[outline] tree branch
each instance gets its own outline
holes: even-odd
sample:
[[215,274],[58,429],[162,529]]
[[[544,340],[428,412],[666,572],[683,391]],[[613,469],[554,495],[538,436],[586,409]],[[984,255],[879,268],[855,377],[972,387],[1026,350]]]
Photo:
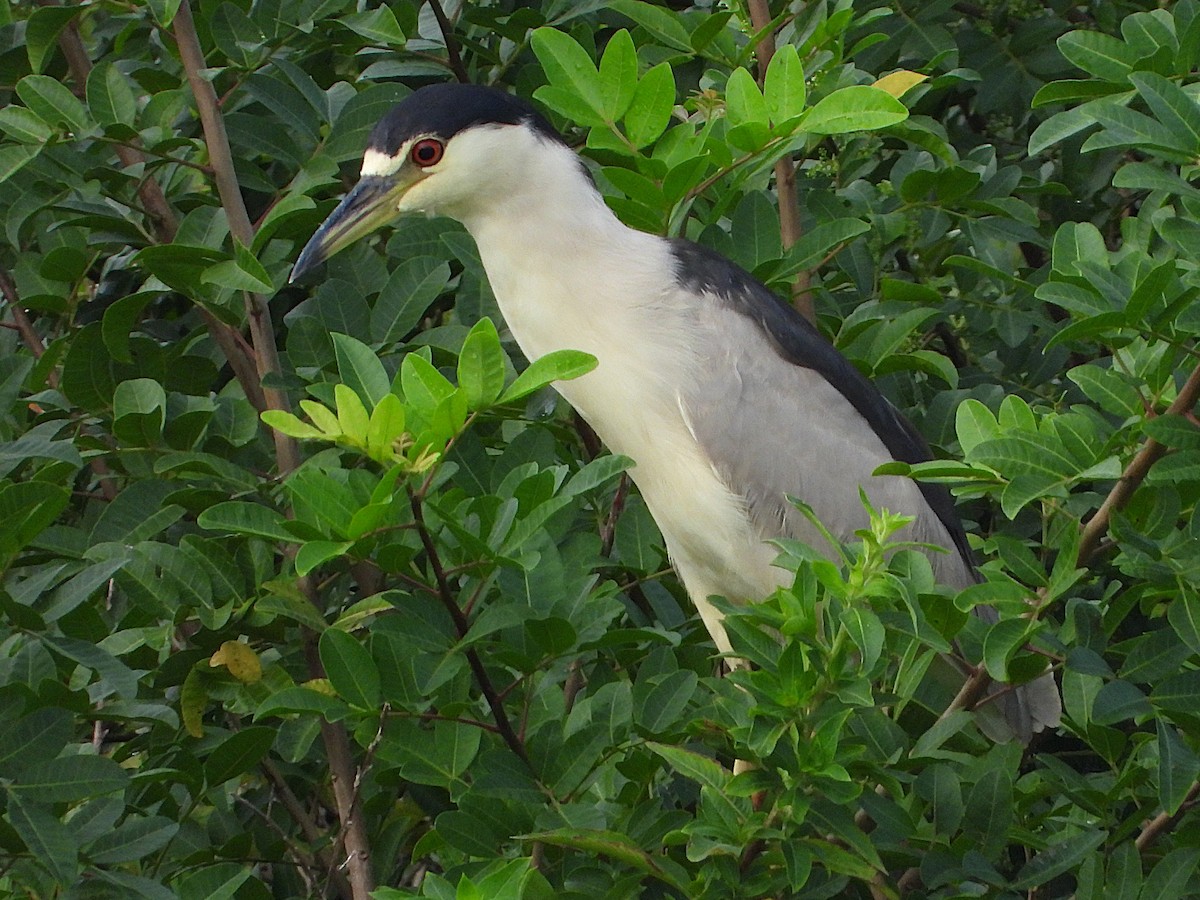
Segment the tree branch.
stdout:
[[[795,178],[795,165],[790,155],[784,155],[774,165],[779,213],[781,242],[785,251],[793,246],[802,234]],[[811,290],[810,272],[804,271],[797,274],[792,286],[792,303],[800,313],[815,324],[815,311]],[[768,30],[763,36],[755,51],[757,63],[759,85],[763,85],[767,68],[775,51],[774,34]],[[768,0],[748,0],[747,5],[752,25],[758,32],[769,28],[772,21]]]
[[460,83],[466,84],[471,82],[470,76],[463,63],[458,48],[458,43],[454,35],[453,26],[446,15],[440,0],[430,0],[429,4],[437,22],[446,46],[449,66]]
[[1135,845],[1139,853],[1143,853],[1161,836],[1170,830],[1182,817],[1187,809],[1200,798],[1200,782],[1194,782],[1176,814],[1169,814],[1165,810],[1144,826],[1135,841]]
[[[252,405],[259,411],[267,409],[259,379],[254,366],[251,352],[235,329],[218,319],[204,307],[198,306],[198,311],[207,329],[221,350]],[[152,225],[158,243],[172,243],[178,230],[178,221],[159,183],[148,175],[140,180],[137,191],[141,203]],[[72,20],[57,39],[67,63],[78,95],[83,96],[92,65],[82,41],[76,22]],[[137,146],[115,143],[114,150],[123,166],[129,168],[145,164],[146,156]]]
[[[173,22],[176,42],[197,107],[219,196],[235,240],[248,248],[253,242],[254,230],[241,193],[223,120],[212,83],[204,77],[205,63],[188,0],[183,0]],[[245,306],[254,352],[254,359],[260,383],[264,377],[280,374],[281,368],[269,307],[263,295],[244,292]],[[284,473],[292,471],[299,463],[298,445],[294,439],[272,429],[280,471]],[[263,386],[264,407],[290,412],[291,406],[285,394],[277,388]]]
[[[1167,453],[1168,448],[1149,437],[1128,465],[1094,516],[1084,525],[1076,563],[1076,567],[1086,567],[1095,553],[1107,531],[1113,513],[1123,508],[1144,480],[1153,465]],[[1191,374],[1175,399],[1166,410],[1166,415],[1181,415],[1191,412],[1200,397],[1200,365]]]
[[[438,589],[438,596],[453,622],[459,638],[466,638],[470,625],[465,615],[458,605],[446,577],[445,570],[424,518],[421,499],[409,488],[410,504],[419,535],[434,574]],[[488,703],[499,732],[514,753],[532,768],[525,746],[514,730],[505,710],[502,701],[475,648],[466,648],[464,652],[475,679]]]
[[317,864],[326,871],[332,871],[332,879],[339,896],[348,900],[353,897],[353,891],[343,872],[337,866],[328,848],[317,848],[323,838],[323,832],[316,824],[277,768],[268,758],[260,762],[260,767],[283,806],[299,828],[306,842],[313,846],[313,853]]

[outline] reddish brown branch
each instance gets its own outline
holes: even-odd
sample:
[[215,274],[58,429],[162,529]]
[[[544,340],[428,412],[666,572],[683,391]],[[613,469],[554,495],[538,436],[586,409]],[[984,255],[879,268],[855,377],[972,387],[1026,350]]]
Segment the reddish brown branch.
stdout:
[[[793,246],[799,239],[802,233],[795,179],[795,165],[790,155],[785,155],[776,162],[774,167],[780,224],[781,243],[785,250]],[[815,323],[815,310],[810,288],[810,274],[805,271],[797,274],[792,286],[792,303],[801,314]],[[766,70],[775,51],[774,35],[770,30],[766,30],[755,49],[760,87],[765,81]],[[768,0],[748,0],[747,5],[752,25],[759,33],[771,27],[772,20]]]
[[[219,195],[235,240],[247,247],[251,246],[254,232],[237,179],[233,158],[214,88],[204,74],[206,66],[188,0],[181,3],[173,24],[177,44],[197,107]],[[270,312],[265,298],[261,295],[245,292],[245,306],[259,379],[279,374],[281,369]],[[291,472],[299,463],[298,447],[294,439],[272,429],[280,472]],[[290,411],[290,402],[281,390],[264,386],[262,390],[266,408]]]
[[[253,360],[253,353],[235,329],[218,319],[206,309],[199,307],[200,314],[209,332],[225,356],[251,404],[260,411],[267,407]],[[161,187],[154,178],[148,176],[141,179],[137,191],[142,206],[151,222],[156,240],[161,243],[172,243],[178,230],[178,220]],[[78,94],[83,95],[92,67],[75,21],[71,21],[59,36],[59,45],[65,57]],[[135,146],[117,143],[114,149],[123,166],[130,168],[145,164],[145,154]]]
[[[1108,530],[1112,514],[1125,506],[1146,477],[1153,465],[1167,453],[1168,448],[1153,439],[1147,439],[1130,462],[1094,516],[1084,525],[1076,563],[1077,567],[1087,567]],[[1191,413],[1200,397],[1200,365],[1191,374],[1175,399],[1166,410],[1166,415],[1185,415]]]

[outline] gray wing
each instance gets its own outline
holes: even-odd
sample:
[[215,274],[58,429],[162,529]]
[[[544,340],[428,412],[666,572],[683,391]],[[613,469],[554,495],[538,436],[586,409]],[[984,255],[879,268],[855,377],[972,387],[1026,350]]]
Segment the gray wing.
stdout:
[[[738,267],[713,252],[685,241],[671,242],[681,287],[709,299],[693,311],[706,346],[719,349],[703,364],[701,377],[685,388],[680,398],[691,430],[730,489],[744,498],[752,522],[764,537],[797,537],[820,549],[820,540],[802,514],[786,501],[788,494],[807,502],[827,528],[844,541],[867,523],[857,490],[861,484],[875,506],[916,517],[910,538],[952,549],[930,558],[939,582],[959,589],[977,581],[967,540],[948,491],[941,486],[870,473],[889,459],[913,463],[931,459],[929,448],[910,423],[810,323]],[[1058,725],[1062,703],[1052,674],[1048,673],[1003,696],[997,704],[981,710],[980,726],[997,741],[1013,735],[1026,743],[1033,732]],[[975,607],[982,619],[994,623],[997,614],[990,607]]]
[[765,537],[796,537],[812,542],[814,535],[806,518],[785,499],[789,494],[805,501],[834,534],[846,540],[867,522],[858,494],[860,484],[876,506],[917,517],[911,537],[951,549],[933,560],[940,579],[949,585],[964,586],[974,580],[969,547],[948,491],[936,484],[917,484],[906,478],[870,475],[877,466],[891,460],[918,462],[932,458],[926,443],[879,391],[802,317],[743,270],[706,248],[684,241],[672,241],[680,286],[709,300],[697,307],[695,326],[704,332],[704,346],[720,348],[714,357],[702,361],[702,377],[685,388],[681,398],[692,431],[731,490],[745,498],[752,521]]

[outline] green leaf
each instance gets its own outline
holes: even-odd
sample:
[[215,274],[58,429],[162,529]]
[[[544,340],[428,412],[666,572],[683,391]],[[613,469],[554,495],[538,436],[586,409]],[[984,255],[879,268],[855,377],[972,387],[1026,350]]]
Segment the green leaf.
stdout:
[[585,352],[573,350],[561,350],[549,353],[532,362],[528,368],[520,374],[501,396],[498,402],[502,404],[509,403],[522,398],[558,380],[570,380],[586,374],[594,369],[598,363],[595,357]]
[[1114,680],[1105,684],[1096,696],[1092,711],[1092,720],[1098,724],[1105,725],[1116,723],[1150,714],[1152,709],[1144,694],[1134,685],[1126,681]]
[[1109,35],[1096,31],[1073,31],[1058,37],[1057,44],[1064,57],[1074,65],[1090,74],[1107,81],[1117,83],[1125,83],[1138,61],[1138,54],[1122,41]]
[[63,125],[76,136],[85,136],[91,129],[91,122],[87,112],[81,101],[63,84],[50,76],[38,75],[27,75],[18,82],[16,90],[18,95],[25,105],[41,119],[52,126]]
[[795,45],[788,43],[777,48],[768,65],[764,81],[764,94],[771,121],[777,126],[803,114],[806,104],[805,74]]
[[768,125],[770,117],[767,104],[752,75],[745,68],[738,68],[731,73],[726,86],[726,115],[732,128],[748,123]]
[[351,635],[343,631],[331,628],[323,632],[319,641],[319,653],[323,667],[338,695],[352,705],[364,710],[376,710],[380,702],[380,676],[375,663],[369,652]]
[[886,635],[883,624],[872,610],[856,607],[849,607],[842,612],[841,621],[861,655],[861,671],[869,673],[874,667],[882,653]]
[[113,400],[114,419],[113,432],[125,445],[145,447],[153,446],[159,442],[166,421],[167,403],[166,392],[158,381],[148,378],[139,378],[120,382],[117,386]]
[[276,730],[265,726],[252,726],[236,731],[215,747],[204,763],[205,783],[211,787],[219,785],[256,767],[270,750],[276,736]]
[[640,149],[658,139],[667,128],[675,104],[676,88],[673,71],[668,63],[660,63],[645,73],[638,83],[631,103],[624,119],[626,134],[632,144]]
[[428,256],[418,256],[405,261],[392,273],[379,295],[370,313],[370,334],[374,342],[389,344],[404,339],[418,324],[432,302],[440,295],[450,279],[450,267],[442,260]]
[[78,872],[78,859],[79,849],[71,830],[60,821],[58,817],[40,803],[38,798],[14,790],[7,794],[7,822],[20,838],[33,858],[45,866],[57,883],[65,887],[73,886]]
[[678,773],[716,791],[725,792],[732,777],[731,773],[718,762],[710,757],[683,748],[650,741],[645,746],[659,756]]
[[117,67],[102,59],[92,70],[88,78],[86,90],[89,110],[98,123],[104,126],[123,125],[133,127],[136,121],[137,107],[136,97],[126,77]]
[[1200,759],[1177,734],[1174,728],[1160,719],[1156,719],[1158,758],[1158,797],[1164,811],[1170,815],[1176,814],[1186,799],[1193,785],[1200,776]]
[[1013,818],[1013,785],[1011,776],[1005,769],[989,768],[972,788],[968,797],[963,823],[963,833],[974,842],[976,848],[988,858],[993,858],[1007,841],[1009,828]]
[[70,501],[70,494],[66,489],[46,482],[22,482],[0,486],[0,522],[4,522],[4,528],[0,530],[0,571],[4,568],[5,558],[14,556],[54,522]]
[[605,102],[599,74],[590,56],[568,33],[543,26],[532,33],[531,45],[551,85],[578,98],[593,115],[593,120],[582,124],[602,124],[604,120]]
[[989,676],[999,681],[1009,681],[1008,662],[1028,640],[1031,623],[1024,619],[1007,619],[995,623],[989,630],[984,640],[983,657]]
[[667,675],[653,684],[640,682],[634,687],[634,720],[649,733],[658,734],[679,726],[677,721],[694,694],[698,683],[698,678],[695,672],[688,670],[678,670]]
[[205,509],[197,518],[197,524],[207,530],[254,536],[273,541],[294,542],[295,536],[283,526],[286,520],[280,513],[260,503],[237,501],[227,501]]
[[54,133],[53,129],[35,113],[24,107],[12,105],[0,108],[0,130],[13,140],[28,144],[42,144],[48,142]]
[[374,351],[364,343],[348,335],[333,332],[330,336],[333,342],[339,375],[343,383],[353,390],[364,402],[374,406],[390,393],[391,382],[382,363]]
[[0,775],[11,779],[36,761],[56,758],[71,740],[72,716],[65,710],[53,707],[44,707],[33,712],[0,731]]
[[147,858],[167,845],[179,830],[179,824],[163,816],[149,816],[129,819],[113,830],[104,834],[86,846],[85,853],[89,861],[94,864],[105,865],[133,862]]
[[1200,154],[1200,107],[1194,99],[1175,83],[1153,72],[1138,72],[1129,76],[1129,80],[1133,83],[1157,118],[1178,137],[1177,144],[1185,148],[1194,156]]
[[1169,607],[1167,617],[1169,623],[1178,637],[1193,653],[1200,654],[1200,599],[1191,589],[1177,592]]
[[72,19],[80,13],[80,7],[62,6],[45,6],[32,10],[25,24],[24,41],[29,61],[30,69],[35,73],[42,73],[46,60],[52,55],[61,32]]
[[342,16],[337,20],[342,24],[376,46],[398,49],[404,46],[406,38],[393,11],[385,4],[374,9]]
[[1159,860],[1145,881],[1138,900],[1174,900],[1186,895],[1188,884],[1200,863],[1200,850],[1190,847],[1181,847],[1171,851]]
[[1038,853],[1022,867],[1011,884],[1012,890],[1025,891],[1047,882],[1061,874],[1072,870],[1105,841],[1108,836],[1107,831],[1093,830],[1070,836]]
[[1119,373],[1112,370],[1093,365],[1076,366],[1066,373],[1068,378],[1077,384],[1087,397],[1098,405],[1104,411],[1125,417],[1136,416],[1142,412],[1143,406],[1137,388]]
[[604,101],[603,115],[606,121],[612,123],[619,121],[626,113],[632,103],[638,82],[638,60],[633,41],[627,30],[619,29],[609,40],[599,65],[599,79]]
[[201,282],[215,284],[223,288],[266,294],[273,294],[275,290],[269,274],[248,248],[235,241],[235,258],[218,263],[205,269],[201,276]]
[[469,408],[473,410],[485,408],[495,402],[503,390],[506,373],[506,358],[495,325],[486,317],[476,323],[465,339],[459,357],[457,371],[459,385],[465,392]]
[[308,541],[301,545],[296,555],[295,562],[296,571],[299,576],[304,577],[321,565],[346,553],[353,545],[353,541],[345,541],[341,542],[316,540],[318,541]]
[[610,858],[669,885],[686,897],[690,894],[682,871],[677,873],[668,868],[669,858],[650,854],[643,850],[626,835],[615,832],[591,829],[565,828],[551,831],[544,831],[520,836],[522,840],[533,841],[579,851],[588,855]]
[[660,6],[640,0],[608,0],[607,7],[639,24],[667,47],[690,55],[693,51],[689,34],[676,14]]
[[76,755],[63,758],[39,760],[25,769],[10,789],[24,800],[41,803],[70,802],[123,790],[130,781],[130,775],[114,761],[106,757],[87,755]]
[[26,165],[38,156],[43,148],[41,144],[31,145],[0,146],[0,185],[15,175]]
[[855,85],[836,90],[816,103],[803,121],[803,129],[809,133],[831,135],[859,131],[880,129],[905,120],[908,116],[908,111],[902,103],[887,92],[871,86]]

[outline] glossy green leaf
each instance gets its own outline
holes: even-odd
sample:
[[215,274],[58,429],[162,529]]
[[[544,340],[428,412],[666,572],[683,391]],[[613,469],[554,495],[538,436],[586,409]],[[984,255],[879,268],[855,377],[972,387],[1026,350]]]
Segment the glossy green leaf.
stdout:
[[820,100],[814,105],[803,121],[803,130],[816,134],[834,135],[867,130],[876,130],[902,121],[908,117],[908,111],[901,102],[885,91],[869,86],[857,85],[838,89]]
[[374,661],[368,651],[352,635],[337,629],[328,629],[321,635],[319,643],[320,658],[330,681],[340,697],[359,709],[374,710],[380,703],[380,677]]

